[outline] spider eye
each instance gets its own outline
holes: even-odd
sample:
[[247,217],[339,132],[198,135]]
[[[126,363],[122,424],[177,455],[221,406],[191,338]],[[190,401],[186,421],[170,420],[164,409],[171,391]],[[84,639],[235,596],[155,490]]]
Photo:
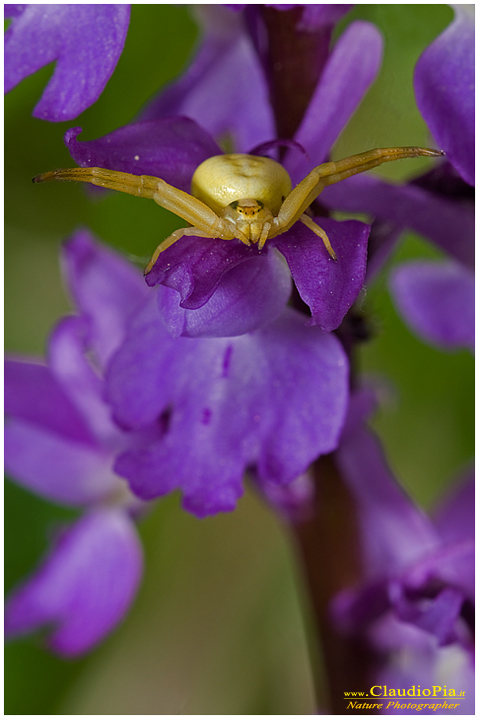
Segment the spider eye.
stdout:
[[264,209],[264,204],[260,201],[252,199],[242,199],[230,203],[229,207],[243,216],[247,218],[250,218],[256,215]]

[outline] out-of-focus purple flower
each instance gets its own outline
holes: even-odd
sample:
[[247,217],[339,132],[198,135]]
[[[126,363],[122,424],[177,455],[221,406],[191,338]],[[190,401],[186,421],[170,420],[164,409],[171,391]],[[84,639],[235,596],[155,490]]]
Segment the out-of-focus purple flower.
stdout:
[[418,105],[438,145],[445,151],[448,161],[407,185],[393,185],[371,176],[358,176],[326,189],[321,198],[328,206],[351,212],[363,211],[392,224],[393,231],[398,235],[398,229],[410,228],[431,240],[454,259],[444,263],[416,262],[395,269],[391,284],[392,293],[399,311],[408,325],[428,342],[449,349],[456,347],[472,347],[474,342],[473,270],[475,255],[475,227],[473,193],[470,186],[474,184],[474,25],[466,10],[459,8],[453,22],[420,57],[415,70],[415,89]]
[[[209,5],[195,6],[194,12],[200,26],[202,37],[199,49],[183,75],[147,104],[139,118],[143,120],[175,115],[185,115],[194,119],[220,141],[236,152],[246,152],[275,136],[275,123],[269,96],[268,71],[272,64],[265,61],[265,29],[262,15],[264,6],[232,6]],[[353,6],[349,5],[305,5],[296,24],[297,33],[306,32],[312,42],[316,31],[321,30],[325,33],[315,37],[316,53],[322,66],[328,54],[333,25]],[[274,5],[265,7],[287,11],[300,6],[289,5]],[[316,69],[311,64],[306,70],[313,73]],[[221,102],[212,102],[212,98],[221,98]]]
[[186,116],[192,118],[218,141],[226,142],[238,152],[248,152],[255,146],[274,137],[274,122],[271,108],[267,100],[268,88],[252,44],[244,28],[243,18],[219,5],[192,6],[203,37],[199,48],[191,63],[179,79],[161,91],[159,95],[149,102],[140,115],[140,120],[152,120],[172,116]]
[[[364,585],[347,589],[335,598],[332,608],[334,620],[343,632],[364,638],[375,653],[388,653],[389,661],[383,663],[385,676],[390,674],[391,687],[408,687],[417,665],[414,654],[422,658],[422,675],[414,680],[415,685],[422,682],[425,674],[432,677],[433,684],[439,684],[438,665],[448,646],[454,646],[462,655],[466,667],[471,671],[473,593],[474,589],[473,477],[470,473],[465,479],[458,494],[449,500],[435,518],[430,519],[412,503],[397,483],[387,465],[378,441],[363,422],[372,405],[368,396],[360,394],[353,398],[350,412],[336,457],[337,463],[355,504],[360,537]],[[403,654],[403,659],[410,658],[411,666],[396,667],[397,658]]]
[[318,455],[329,452],[336,447],[343,423],[348,394],[348,366],[344,352],[337,338],[305,324],[304,315],[288,309],[274,322],[252,333],[233,338],[172,338],[160,319],[156,297],[152,297],[131,325],[125,342],[112,361],[107,377],[108,398],[118,424],[133,432],[161,420],[165,433],[149,446],[126,451],[116,460],[116,472],[129,479],[132,490],[142,499],[157,497],[178,488],[182,491],[184,508],[200,517],[233,509],[242,493],[242,476],[251,467],[261,481],[285,485],[294,481]]
[[455,19],[443,33],[424,51],[417,64],[414,77],[415,93],[419,109],[427,123],[438,146],[445,151],[449,160],[464,180],[471,185],[475,184],[475,41],[474,8],[466,5],[462,6],[455,6]]
[[128,435],[115,426],[103,397],[104,387],[101,377],[112,354],[124,336],[129,316],[145,297],[146,289],[137,272],[110,252],[99,248],[87,232],[79,232],[66,244],[64,257],[67,279],[80,314],[61,320],[50,340],[47,365],[32,359],[7,360],[5,370],[5,463],[8,474],[22,485],[55,502],[84,509],[84,515],[60,535],[36,572],[11,593],[6,603],[6,636],[11,637],[44,627],[53,628],[48,645],[59,653],[70,656],[81,654],[103,639],[123,617],[135,595],[141,575],[142,554],[132,517],[142,504],[129,493],[125,482],[115,475],[113,468],[115,455],[133,445],[152,440],[159,432],[157,428],[145,429],[145,435]]
[[472,270],[452,260],[442,262],[424,261],[413,261],[395,268],[390,279],[390,286],[397,308],[414,332],[431,344],[447,349],[467,348],[474,352],[475,344],[475,279]]
[[281,517],[290,522],[301,522],[307,519],[311,515],[313,502],[315,493],[315,485],[311,473],[307,471],[287,485],[279,485],[273,482],[263,480],[254,474],[252,478],[254,485],[264,499],[274,510]]
[[445,249],[461,262],[449,261],[442,263],[413,263],[396,269],[391,282],[392,292],[399,311],[413,329],[429,342],[445,348],[468,347],[474,349],[474,286],[473,263],[474,256],[473,205],[473,194],[468,192],[468,185],[474,185],[474,159],[475,155],[474,132],[474,23],[467,10],[458,6],[454,21],[424,53],[417,64],[415,75],[415,89],[419,107],[437,142],[447,152],[448,160],[467,184],[462,190],[462,182],[446,165],[442,176],[438,173],[427,175],[419,185],[452,198],[473,227],[468,233],[460,223]]
[[[447,165],[421,179],[416,185],[435,193],[440,200],[452,202],[463,216],[456,228],[451,227],[451,239],[443,248],[456,259],[434,264],[425,262],[411,263],[395,269],[391,284],[392,293],[398,309],[409,325],[428,342],[444,348],[468,347],[473,351],[475,342],[474,291],[474,211],[473,196],[468,189],[475,184],[475,159],[474,21],[466,7],[457,6],[455,20],[426,50],[417,63],[414,80],[417,103],[438,145],[446,152],[448,159],[465,183]],[[465,221],[472,227],[466,229]]]
[[25,78],[49,63],[56,62],[55,71],[33,113],[35,117],[52,121],[66,121],[76,117],[98,99],[115,68],[124,46],[130,15],[130,5],[111,5],[29,4],[29,5],[5,5],[5,17],[11,19],[11,24],[5,35],[5,92],[9,91]]
[[106,636],[121,621],[131,604],[141,576],[142,556],[140,544],[133,524],[127,513],[115,507],[87,510],[79,520],[59,537],[49,555],[29,579],[14,590],[7,600],[5,610],[5,632],[7,639],[46,627],[52,628],[47,646],[61,655],[72,657],[88,651]]
[[475,155],[474,136],[474,24],[462,10],[458,10],[456,19],[420,57],[415,70],[415,84],[416,98],[424,118],[440,148],[445,151],[448,162],[407,186],[389,184],[372,176],[356,176],[325,190],[321,198],[329,206],[352,212],[358,212],[360,208],[372,215],[395,223],[401,227],[409,227],[432,240],[444,250],[464,263],[473,263],[473,208],[470,195],[461,189],[461,182],[451,168],[450,163],[470,186],[474,184],[473,164]]

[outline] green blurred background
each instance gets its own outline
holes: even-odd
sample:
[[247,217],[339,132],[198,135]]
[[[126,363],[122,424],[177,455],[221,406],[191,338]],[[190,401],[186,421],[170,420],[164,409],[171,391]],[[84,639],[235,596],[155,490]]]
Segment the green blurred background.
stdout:
[[[44,652],[40,638],[11,642],[6,649],[6,714],[311,714],[314,700],[303,616],[304,592],[288,532],[249,490],[235,513],[199,521],[180,511],[177,495],[162,501],[140,527],[146,554],[145,578],[136,603],[124,623],[102,646],[81,661],[64,661]],[[5,98],[5,338],[7,352],[42,355],[53,323],[71,307],[59,271],[58,255],[61,242],[82,224],[123,253],[146,258],[162,238],[178,226],[177,218],[151,203],[115,193],[92,201],[78,184],[33,186],[30,179],[40,172],[73,164],[62,140],[65,130],[79,124],[83,129],[82,140],[94,139],[132,120],[149,97],[162,85],[176,77],[187,64],[199,35],[188,5],[132,5],[132,16],[124,53],[100,100],[80,117],[69,123],[47,123],[30,116],[52,71],[52,65],[25,80]],[[473,454],[473,359],[465,352],[445,354],[427,346],[413,336],[398,318],[386,290],[387,268],[367,293],[364,303],[376,331],[376,338],[360,351],[360,367],[383,384],[384,403],[373,424],[383,439],[393,470],[416,500],[429,508]],[[358,17],[377,23],[385,36],[385,56],[381,74],[337,144],[334,154],[337,158],[378,146],[428,144],[428,131],[414,104],[412,70],[422,50],[447,26],[454,14],[448,5],[359,5],[345,19],[341,27]],[[56,525],[73,513],[49,504],[7,481],[5,500],[6,591],[36,566]],[[406,235],[390,264],[412,257],[435,257],[439,254],[419,236]],[[388,166],[383,175],[402,180],[423,169],[422,160]]]

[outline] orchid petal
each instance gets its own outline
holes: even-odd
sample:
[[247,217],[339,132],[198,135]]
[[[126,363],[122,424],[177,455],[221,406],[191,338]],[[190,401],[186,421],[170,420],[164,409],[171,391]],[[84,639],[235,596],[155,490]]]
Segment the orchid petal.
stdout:
[[44,626],[53,626],[49,642],[51,648],[63,655],[73,657],[88,651],[107,635],[122,619],[133,600],[140,579],[142,567],[142,556],[139,541],[130,519],[122,511],[111,509],[93,511],[82,518],[62,536],[56,546],[34,575],[13,592],[6,602],[6,636],[10,637],[29,632]]
[[56,61],[54,73],[33,113],[35,117],[56,122],[70,120],[76,117],[98,99],[115,68],[123,49],[129,22],[130,5],[114,5],[29,4],[24,6],[21,12],[7,13],[12,22],[5,35],[5,93],[10,90],[26,77],[48,64]]
[[413,261],[395,268],[391,277],[391,290],[398,309],[405,321],[420,337],[433,344],[442,348],[449,349],[466,347],[474,353],[475,339],[475,281],[472,271],[453,261],[436,262],[424,261]]

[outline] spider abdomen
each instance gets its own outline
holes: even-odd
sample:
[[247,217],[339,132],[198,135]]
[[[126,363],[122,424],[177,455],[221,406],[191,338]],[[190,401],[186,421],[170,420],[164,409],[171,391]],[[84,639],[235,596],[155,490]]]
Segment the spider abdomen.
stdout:
[[244,199],[254,199],[261,203],[276,216],[284,199],[291,192],[291,180],[286,170],[278,163],[270,158],[243,154],[231,154],[211,157],[198,166],[193,176],[191,188],[192,194],[218,213],[233,202]]

